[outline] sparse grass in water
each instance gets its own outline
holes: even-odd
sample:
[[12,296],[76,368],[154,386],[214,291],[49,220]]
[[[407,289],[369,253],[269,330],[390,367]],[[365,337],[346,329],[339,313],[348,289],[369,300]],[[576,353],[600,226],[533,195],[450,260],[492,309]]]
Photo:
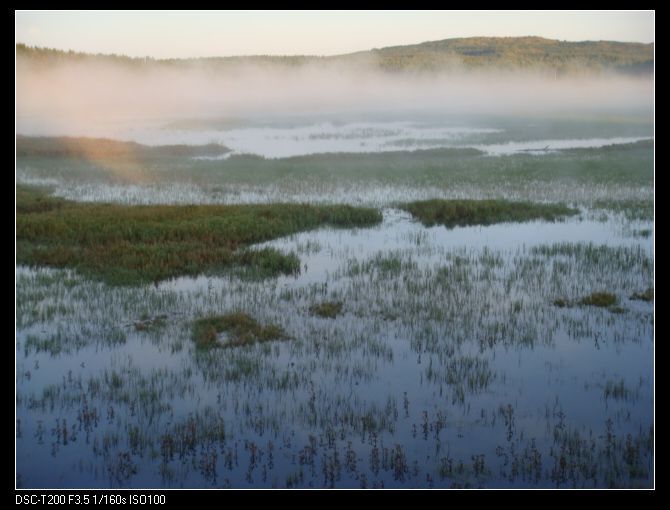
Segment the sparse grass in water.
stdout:
[[269,248],[257,251],[243,250],[249,245],[326,225],[345,228],[369,226],[381,222],[381,213],[375,209],[346,206],[315,206],[304,204],[245,205],[233,206],[127,206],[108,204],[84,204],[49,198],[38,190],[20,186],[17,190],[17,216],[16,221],[17,263],[35,266],[68,267],[110,284],[125,285],[148,283],[179,276],[219,271],[236,265],[255,269],[261,277],[295,273],[299,268],[299,261],[294,254],[284,254]]
[[578,211],[561,204],[538,204],[527,202],[513,202],[502,200],[452,200],[432,199],[434,200],[419,201],[402,204],[400,207],[419,219],[425,226],[442,225],[451,228],[458,226],[479,225],[487,225],[505,222],[520,222],[543,219],[551,222],[563,216],[578,214]]
[[616,400],[624,400],[628,398],[632,393],[625,385],[625,381],[622,379],[616,381],[608,380],[606,384],[603,392],[605,399],[612,398]]
[[[225,315],[204,317],[196,320],[193,327],[193,339],[199,349],[207,349],[219,347],[235,347],[255,343],[288,338],[283,329],[273,324],[261,325],[253,317],[241,312],[236,312]],[[220,333],[226,333],[228,337],[227,341],[221,342],[218,337]]]
[[336,318],[338,314],[340,314],[343,307],[343,302],[323,302],[318,304],[313,305],[309,308],[311,314],[324,318]]
[[[652,342],[653,326],[647,315],[633,310],[619,316],[593,309],[544,314],[554,299],[574,307],[594,290],[613,290],[622,298],[641,293],[653,283],[653,260],[645,246],[598,246],[584,242],[552,244],[509,253],[436,247],[430,234],[406,249],[355,254],[339,241],[318,240],[324,258],[330,255],[339,272],[326,282],[284,289],[229,280],[185,291],[179,286],[108,288],[71,271],[17,267],[17,354],[17,409],[17,451],[36,452],[19,457],[20,486],[41,483],[39,463],[52,463],[70,487],[95,478],[101,485],[182,487],[315,486],[420,487],[477,486],[492,487],[650,487],[653,482],[652,398],[648,373],[634,362],[613,366],[603,354],[632,342]],[[442,157],[434,159],[430,172],[453,185],[451,166],[462,167],[462,179],[490,176],[472,197],[500,196],[492,178],[509,179],[511,190],[529,174],[538,176],[534,186],[555,194],[552,178],[575,182],[619,165],[633,178],[638,169],[617,153],[607,159],[597,153],[587,162],[572,165],[565,154],[490,159],[476,156],[450,161],[448,173]],[[563,341],[561,327],[570,339],[605,338],[585,372],[562,370],[548,380],[546,419],[541,400],[518,398],[512,393],[537,379],[499,362],[499,349],[531,349],[542,341],[554,348],[532,351],[552,367]],[[261,276],[281,266],[290,273],[299,260],[239,243],[234,264]],[[290,175],[289,162],[259,159],[260,177],[237,161],[192,163],[219,179],[240,167],[238,179],[278,180],[277,164]],[[332,156],[290,161],[301,172],[322,165],[314,182],[348,164],[344,181],[368,158]],[[351,316],[304,322],[308,306],[336,299],[346,303]],[[103,364],[99,374],[73,360],[71,376],[59,373],[67,354],[95,350]],[[262,310],[274,310],[288,332],[310,341],[279,345],[270,342],[279,328],[260,319]],[[134,322],[149,323],[163,314],[169,318],[150,342],[124,337]],[[71,205],[44,195],[23,209],[23,216],[51,211],[58,229],[58,211]],[[55,384],[41,385],[36,366],[47,356],[59,356]],[[205,342],[196,356],[166,348],[166,343],[194,341],[198,326]],[[596,390],[574,393],[564,377],[582,376],[590,384],[599,373]],[[152,369],[132,360],[140,345],[139,357],[163,353],[172,360]],[[425,156],[379,170],[406,176],[409,162],[422,172]],[[179,317],[196,318],[204,310],[240,310],[248,312],[184,322]],[[573,201],[572,195],[523,195],[508,195],[523,200]],[[594,412],[570,414],[577,396]],[[301,236],[295,252],[301,256],[318,251],[299,247],[310,241]],[[231,348],[236,334],[248,348]],[[44,169],[54,176],[60,171],[51,161]],[[547,433],[533,433],[545,419]],[[609,413],[615,418],[606,429],[602,426]],[[78,168],[69,158],[60,168]],[[392,341],[393,337],[411,338],[411,343]],[[500,178],[501,161],[509,171]],[[394,399],[405,390],[404,404]]]
[[651,287],[646,290],[647,291],[641,292],[637,292],[633,293],[630,297],[630,299],[635,300],[641,300],[643,301],[650,302],[654,300],[654,289]]
[[154,317],[149,317],[144,315],[138,320],[133,323],[133,325],[136,331],[151,331],[159,329],[166,325],[167,315],[160,314]]
[[[648,199],[609,200],[596,200],[593,204],[594,208],[613,212],[617,214],[621,214],[629,221],[654,221],[654,202],[652,198]],[[633,234],[642,237],[648,237],[652,233],[651,229],[644,229]]]

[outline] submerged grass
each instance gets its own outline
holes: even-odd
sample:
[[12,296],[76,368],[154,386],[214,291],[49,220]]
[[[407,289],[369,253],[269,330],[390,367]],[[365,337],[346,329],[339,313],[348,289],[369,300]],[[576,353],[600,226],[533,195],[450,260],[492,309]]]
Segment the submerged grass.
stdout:
[[560,217],[578,213],[578,211],[561,204],[539,204],[527,202],[514,202],[503,200],[452,200],[435,199],[429,200],[412,202],[401,205],[401,208],[409,212],[426,226],[441,225],[451,228],[458,226],[479,225],[487,225],[505,222],[520,222],[538,219],[553,221]]
[[[261,325],[253,317],[241,312],[235,312],[225,315],[204,317],[195,321],[193,328],[193,339],[199,349],[203,349],[235,347],[255,343],[288,338],[283,329],[273,324]],[[218,339],[220,333],[227,333],[227,340],[222,342]]]
[[287,204],[216,206],[127,206],[111,204],[85,204],[50,198],[40,190],[22,186],[17,189],[17,216],[16,221],[17,263],[30,265],[74,268],[86,275],[112,284],[127,285],[155,282],[172,277],[218,271],[235,266],[253,268],[261,277],[297,272],[300,260],[293,254],[283,254],[271,248],[253,251],[244,249],[249,245],[326,225],[343,228],[368,226],[381,222],[381,213],[375,209],[346,206],[315,206],[304,204]]

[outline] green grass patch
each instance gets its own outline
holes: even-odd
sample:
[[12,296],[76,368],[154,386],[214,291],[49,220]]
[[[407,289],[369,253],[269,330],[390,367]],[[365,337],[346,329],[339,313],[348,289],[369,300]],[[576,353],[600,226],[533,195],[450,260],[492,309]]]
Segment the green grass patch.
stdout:
[[409,212],[426,226],[443,225],[449,228],[472,225],[487,225],[505,222],[521,222],[542,219],[549,221],[553,221],[561,217],[578,213],[578,211],[561,204],[539,204],[527,202],[514,202],[503,200],[451,200],[433,199],[402,204],[401,208]]
[[[425,190],[438,191],[448,197],[495,198],[546,203],[572,203],[592,209],[603,209],[624,214],[628,218],[653,219],[654,149],[643,144],[626,145],[622,150],[594,150],[587,152],[554,152],[541,155],[522,153],[496,157],[485,156],[472,149],[434,149],[410,151],[348,154],[319,154],[273,159],[252,155],[234,155],[224,160],[195,159],[188,155],[165,156],[174,149],[157,147],[153,152],[141,151],[142,157],[122,158],[109,154],[82,157],[83,150],[57,157],[49,155],[48,141],[23,140],[16,162],[18,182],[54,182],[62,191],[86,186],[90,197],[96,196],[99,186],[137,184],[173,190],[174,203],[180,200],[179,188],[202,189],[205,197],[221,194],[235,200],[237,191],[263,192],[268,189],[292,202],[303,194],[331,197],[331,192],[341,194],[351,191],[353,199],[360,194],[371,203],[386,205],[405,196],[392,191],[398,188],[423,194]],[[617,123],[606,120],[570,120],[544,119],[539,127],[525,119],[481,118],[477,122],[502,129],[500,133],[490,133],[475,143],[505,143],[512,139],[522,140],[632,136],[643,136],[653,132],[653,124],[649,120]],[[113,197],[117,191],[107,190],[101,195]],[[44,150],[32,148],[38,144],[46,145]],[[387,201],[385,188],[392,192]]]
[[654,300],[654,289],[651,287],[649,288],[643,292],[637,292],[633,293],[630,297],[630,299],[635,300],[640,300],[648,302],[650,302]]
[[583,305],[601,307],[609,307],[615,305],[617,301],[616,295],[606,292],[595,292],[583,298],[579,302],[579,304]]
[[343,302],[324,302],[317,304],[313,305],[309,308],[310,314],[318,316],[324,318],[335,318],[341,313],[343,306]]
[[593,306],[607,308],[613,313],[621,314],[625,312],[625,309],[619,306],[615,306],[617,302],[617,297],[613,294],[605,292],[595,292],[574,302],[566,298],[558,298],[553,300],[553,305],[560,308],[568,308],[574,306],[575,303],[579,305]]
[[50,198],[39,190],[21,186],[17,190],[17,215],[16,220],[17,264],[77,269],[85,275],[115,285],[130,285],[154,282],[173,277],[219,272],[232,267],[244,267],[263,277],[297,272],[301,266],[295,254],[284,254],[274,249],[251,250],[245,249],[250,245],[326,225],[343,228],[369,226],[380,222],[383,216],[376,209],[347,206],[316,206],[307,204],[160,206],[128,206],[113,204],[88,204]]
[[271,277],[281,274],[296,274],[300,272],[300,259],[296,254],[292,253],[284,254],[272,248],[265,248],[260,250],[246,249],[240,252],[236,258],[236,263],[243,268],[239,275],[240,277],[253,280]]
[[564,149],[560,149],[563,153],[580,154],[596,154],[596,155],[613,152],[623,152],[638,149],[645,149],[654,150],[654,140],[650,138],[644,140],[640,140],[636,142],[628,143],[612,144],[599,147],[574,148]]
[[45,189],[38,187],[23,186],[19,185],[16,189],[16,207],[17,215],[33,213],[47,212],[64,206],[68,202],[60,198],[48,195]]
[[[235,312],[226,315],[205,317],[196,320],[193,327],[193,339],[199,349],[227,348],[274,340],[280,340],[289,338],[283,329],[273,324],[261,325],[252,317],[242,312]],[[226,333],[226,339],[222,341],[218,338],[222,333]]]
[[20,135],[16,136],[16,151],[17,157],[79,158],[94,160],[109,159],[142,159],[158,157],[177,157],[218,156],[231,151],[226,146],[215,144],[211,144],[195,146],[191,145],[175,145],[149,146],[136,143],[106,139],[79,137],[30,137]]
[[571,303],[568,299],[564,298],[558,298],[553,301],[554,306],[561,308],[571,307]]

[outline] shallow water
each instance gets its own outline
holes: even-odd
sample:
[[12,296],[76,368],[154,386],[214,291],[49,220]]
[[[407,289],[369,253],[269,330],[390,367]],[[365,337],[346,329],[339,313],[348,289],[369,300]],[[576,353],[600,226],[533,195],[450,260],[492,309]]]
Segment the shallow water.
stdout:
[[399,120],[388,119],[375,121],[346,120],[330,121],[307,117],[291,122],[250,120],[211,128],[206,122],[203,126],[185,128],[178,123],[140,122],[129,124],[103,124],[86,132],[72,131],[38,131],[32,135],[104,137],[156,146],[162,145],[185,144],[189,145],[222,144],[231,149],[230,153],[213,157],[200,157],[196,159],[226,159],[234,154],[250,154],[270,158],[280,158],[329,153],[369,153],[448,148],[476,148],[488,155],[496,156],[527,152],[539,155],[562,149],[581,148],[596,148],[614,144],[623,144],[651,138],[654,130],[643,124],[623,124],[617,129],[611,126],[609,136],[604,136],[601,129],[585,129],[576,136],[574,124],[561,129],[552,127],[552,123],[540,122],[531,119],[524,123],[510,125],[509,120],[498,118],[489,121],[470,119],[460,121],[447,115],[429,119],[408,115]]
[[[298,253],[303,267],[300,274],[259,282],[234,276],[183,278],[141,288],[110,288],[81,279],[71,272],[17,267],[17,461],[18,485],[28,487],[328,487],[453,487],[536,487],[651,486],[653,473],[653,304],[629,299],[630,295],[653,285],[653,238],[633,234],[652,225],[611,216],[607,222],[578,218],[555,223],[537,222],[461,228],[424,227],[399,210],[385,209],[383,223],[375,228],[350,230],[319,229],[263,244]],[[191,321],[198,316],[243,309],[263,322],[279,323],[291,337],[289,341],[197,353],[190,338]],[[599,289],[616,293],[621,311],[575,305],[564,309],[552,305],[558,296],[574,301]],[[343,314],[334,320],[311,316],[308,306],[326,300],[343,301]],[[167,315],[166,325],[145,333],[134,328],[141,315]]]
[[530,153],[536,155],[546,154],[560,150],[582,148],[598,148],[613,145],[633,143],[643,140],[648,139],[648,137],[615,137],[611,138],[564,139],[546,139],[508,142],[500,144],[476,145],[474,147],[488,154],[497,156],[506,155],[522,152]]
[[233,154],[252,154],[270,158],[279,158],[327,153],[368,153],[407,150],[474,147],[490,155],[504,155],[526,150],[539,150],[548,146],[551,150],[575,148],[595,148],[613,144],[633,143],[650,137],[627,137],[564,139],[540,139],[528,138],[506,143],[486,142],[491,135],[501,136],[506,130],[487,126],[473,126],[453,125],[448,121],[436,126],[434,122],[422,123],[411,121],[368,123],[359,122],[343,123],[318,123],[295,126],[279,126],[247,127],[219,130],[144,129],[129,131],[132,140],[149,145],[186,144],[196,145],[214,143],[225,145],[233,151],[222,158],[224,159]]

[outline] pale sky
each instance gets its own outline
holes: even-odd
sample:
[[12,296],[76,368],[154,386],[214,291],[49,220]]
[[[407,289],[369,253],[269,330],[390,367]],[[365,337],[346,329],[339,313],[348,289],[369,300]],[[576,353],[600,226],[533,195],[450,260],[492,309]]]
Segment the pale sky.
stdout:
[[243,55],[333,55],[387,46],[411,44],[449,38],[479,36],[520,36],[533,35],[569,41],[594,40],[612,40],[650,43],[654,41],[654,11],[340,11],[36,11],[16,11],[15,16],[15,41],[30,45],[93,53],[110,53],[161,58],[178,58]]

